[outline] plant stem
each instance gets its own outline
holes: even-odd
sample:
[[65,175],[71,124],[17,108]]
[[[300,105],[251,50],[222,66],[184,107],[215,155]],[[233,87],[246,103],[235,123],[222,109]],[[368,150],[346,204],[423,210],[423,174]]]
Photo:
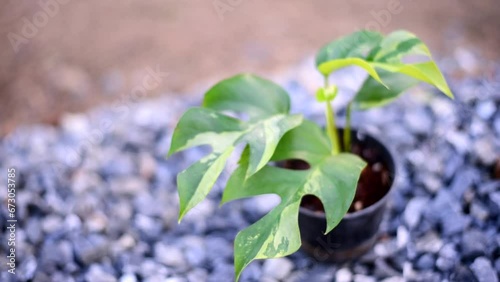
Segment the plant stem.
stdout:
[[336,126],[335,125],[335,119],[332,107],[329,101],[327,101],[326,104],[326,110],[327,132],[332,144],[332,154],[336,154],[340,153],[340,142]]
[[350,152],[351,150],[351,119],[352,105],[352,101],[348,104],[346,112],[346,123],[343,136],[344,146],[344,151],[346,152]]
[[[326,125],[327,133],[329,137],[332,144],[332,154],[334,155],[340,153],[340,139],[339,141],[338,131],[335,122],[335,115],[332,107],[330,101],[326,101],[326,109],[325,113],[326,117]],[[328,79],[325,75],[325,88],[329,87],[328,86]]]

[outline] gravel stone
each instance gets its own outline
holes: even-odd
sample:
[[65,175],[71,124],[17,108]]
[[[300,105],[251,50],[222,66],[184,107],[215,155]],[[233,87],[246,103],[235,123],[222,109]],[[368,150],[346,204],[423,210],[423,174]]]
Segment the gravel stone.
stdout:
[[445,272],[453,269],[457,263],[459,259],[460,255],[456,250],[454,246],[454,245],[449,243],[449,244],[444,245],[439,252],[439,257],[436,262],[436,264],[437,268]]
[[490,199],[492,203],[493,203],[496,208],[500,210],[500,191],[495,192],[490,194]]
[[336,272],[335,279],[338,282],[348,282],[352,281],[353,275],[351,271],[347,268],[341,268]]
[[411,229],[415,228],[418,224],[420,220],[422,214],[429,201],[427,198],[419,197],[417,197],[410,200],[404,212],[403,217],[405,222],[408,226]]
[[409,129],[415,134],[429,134],[432,129],[433,123],[431,116],[426,111],[421,108],[417,108],[409,111],[405,113],[404,119]]
[[182,242],[181,245],[183,249],[183,252],[189,264],[196,267],[202,267],[207,259],[206,248],[204,241],[201,238],[193,236],[189,236],[182,238]]
[[463,167],[465,161],[464,160],[462,155],[455,154],[450,157],[449,161],[445,164],[444,173],[443,172],[444,179],[449,180],[453,178],[453,176],[455,176],[458,171],[461,171],[460,168]]
[[100,232],[105,230],[108,224],[108,220],[107,216],[103,213],[99,212],[95,212],[87,217],[85,222],[85,226],[88,231],[93,232]]
[[219,262],[215,264],[215,267],[208,280],[209,282],[228,281],[233,281],[234,279],[234,270],[232,265],[220,262]]
[[497,107],[493,101],[489,100],[481,102],[476,105],[476,112],[479,117],[484,120],[487,120],[491,118],[497,111]]
[[476,155],[479,159],[484,165],[489,166],[493,165],[498,155],[498,150],[495,149],[493,140],[485,137],[476,141],[474,144],[474,151]]
[[459,47],[455,50],[454,55],[454,57],[458,63],[458,64],[464,71],[469,72],[473,72],[478,69],[479,65],[478,66],[479,63],[474,53],[471,51],[463,47]]
[[136,282],[138,281],[136,275],[132,274],[125,274],[120,277],[119,282]]
[[162,229],[162,225],[159,222],[159,221],[151,217],[146,216],[141,214],[137,214],[134,220],[134,223],[137,228],[142,232],[141,234],[145,237],[151,240],[157,239],[161,233]]
[[165,244],[160,242],[155,244],[154,251],[155,259],[159,262],[167,266],[178,268],[183,266],[186,264],[185,260],[184,255],[180,249],[174,246],[165,245]]
[[391,140],[395,139],[399,141],[402,145],[411,146],[415,144],[416,142],[416,137],[410,133],[408,131],[405,127],[399,124],[390,124],[392,125],[386,127],[384,131],[387,135],[387,138]]
[[59,266],[63,266],[69,262],[73,261],[73,254],[71,245],[69,242],[65,241],[56,242],[52,241],[45,241],[42,247],[41,254],[42,260],[41,258],[40,264],[46,269],[53,269]]
[[462,266],[458,266],[450,276],[451,281],[457,281],[464,282],[473,281],[477,281],[477,280],[474,275],[474,274],[468,267],[461,265]]
[[146,258],[140,263],[139,272],[140,276],[144,279],[145,278],[149,278],[157,276],[160,277],[166,277],[172,273],[173,272],[160,263],[155,261],[151,259]]
[[491,264],[490,260],[484,257],[480,257],[475,259],[471,266],[471,268],[475,276],[479,282],[498,282],[498,277],[492,265]]
[[319,281],[323,282],[334,281],[335,276],[336,276],[337,269],[336,267],[321,265],[323,264],[317,264],[312,266],[308,272],[304,273],[304,276],[298,281]]
[[500,190],[500,180],[497,180],[493,181],[487,181],[478,185],[478,189],[477,190],[480,195],[487,195],[499,190]]
[[478,230],[474,229],[463,233],[461,244],[462,254],[465,258],[474,258],[480,256],[485,255],[487,248],[488,242],[487,238],[483,233]]
[[392,276],[394,277],[389,277],[379,281],[383,282],[403,282],[406,280],[402,277],[398,276]]
[[459,154],[464,154],[470,151],[471,143],[470,137],[464,132],[455,131],[451,131],[446,134],[446,139],[455,149]]
[[112,247],[114,252],[116,253],[120,253],[130,249],[134,247],[136,244],[134,237],[129,234],[123,234],[118,240],[114,242]]
[[42,229],[41,224],[39,220],[35,218],[29,218],[27,222],[25,228],[27,236],[31,243],[36,244],[40,243],[42,241],[43,237]]
[[66,274],[59,272],[55,272],[51,277],[51,282],[74,282],[75,280],[75,278],[71,277],[71,275],[70,274]]
[[[263,272],[262,268],[260,264],[252,263],[245,270],[242,274],[240,279],[243,281],[258,281],[262,276],[263,278]],[[293,279],[292,275],[288,276],[287,280],[294,280]]]
[[117,280],[114,276],[108,273],[102,268],[98,265],[94,264],[92,264],[87,272],[85,276],[86,281],[105,282],[116,282]]
[[434,194],[439,191],[439,190],[443,185],[441,179],[436,175],[431,173],[427,173],[423,176],[422,183],[426,189],[429,193]]
[[[306,273],[302,271],[294,271],[296,272],[292,272],[288,278],[287,278],[289,282],[297,282],[304,281],[304,277],[306,276]],[[246,281],[254,281],[254,280],[250,279],[246,279]],[[243,279],[242,277],[242,281],[245,281]],[[259,279],[255,280],[256,281],[259,281],[257,280]]]
[[264,263],[262,273],[263,271],[263,275],[272,278],[279,280],[284,280],[291,272],[294,267],[293,263],[288,259],[286,258],[276,258],[278,259],[274,259],[266,260]]
[[450,210],[450,212],[449,217],[442,217],[441,224],[444,236],[450,236],[459,233],[463,232],[465,229],[470,223],[470,218],[464,215],[460,212],[456,212]]
[[206,238],[207,255],[210,261],[211,260],[221,258],[230,259],[233,255],[233,251],[232,247],[229,242],[224,239],[225,238],[217,237],[210,237]]
[[120,154],[113,149],[102,150],[99,160],[99,162],[101,165],[100,173],[106,178],[123,177],[128,177],[135,174],[135,166],[133,158],[128,154]]
[[396,240],[386,240],[384,241],[378,242],[374,247],[374,251],[377,256],[382,257],[388,257],[392,256],[398,251],[397,242]]
[[500,116],[498,113],[494,121],[494,128],[496,132],[497,135],[500,135]]
[[273,278],[267,277],[265,277],[265,276],[261,278],[261,281],[264,282],[279,282],[279,281]]
[[437,234],[433,232],[429,232],[421,238],[418,239],[416,243],[416,247],[417,251],[424,252],[432,253],[436,253],[440,250],[443,245],[443,241],[442,240]]
[[170,277],[168,278],[163,280],[163,281],[168,282],[187,282],[187,280],[181,277]]
[[141,153],[139,157],[139,174],[142,178],[150,180],[154,175],[157,169],[157,163],[155,159],[152,155],[145,153]]
[[488,125],[481,119],[476,117],[472,117],[472,120],[469,127],[469,133],[475,140],[479,139],[488,135]]
[[143,192],[147,191],[148,184],[144,179],[133,177],[126,177],[113,180],[110,184],[110,190],[114,193],[121,195],[129,195],[133,196]]
[[32,280],[35,275],[38,265],[36,258],[34,256],[30,256],[24,260],[19,266],[17,273],[23,281],[24,280]]
[[477,219],[482,223],[485,223],[489,216],[489,212],[486,206],[481,203],[482,202],[477,201],[473,201],[471,205],[470,210],[471,215]]
[[376,278],[370,276],[359,274],[355,274],[354,277],[353,282],[375,282],[377,281]]
[[106,237],[99,235],[92,235],[87,238],[85,236],[81,236],[77,237],[73,244],[74,251],[76,256],[79,260],[85,264],[90,264],[90,263],[98,260],[107,255],[109,247],[109,243]]
[[467,190],[471,188],[474,183],[479,181],[480,177],[476,169],[472,168],[463,168],[460,172],[460,173],[456,175],[450,186],[450,189],[454,196],[458,199],[462,199],[464,194]]
[[386,260],[381,258],[377,258],[375,261],[375,274],[378,278],[382,278],[395,276],[399,276],[401,274],[389,264],[388,264]]
[[440,223],[442,230],[443,236],[450,236],[462,232],[470,223],[470,218],[469,218],[463,214],[461,205],[457,200],[452,193],[446,190],[440,190],[436,197],[432,202],[428,209],[426,209],[425,213],[427,218],[434,222]]
[[206,281],[208,277],[208,274],[206,270],[199,268],[198,268],[191,271],[187,274],[187,280],[190,282]]
[[136,197],[135,196],[134,203],[134,207],[137,212],[143,215],[147,216],[152,217],[156,216],[161,217],[165,211],[165,207],[161,204],[163,201],[162,197],[158,197],[157,195],[153,195],[149,193],[142,193]]
[[43,233],[49,234],[62,229],[62,220],[59,216],[55,215],[50,215],[43,219],[42,224],[42,230],[45,232]]
[[410,234],[408,230],[403,226],[399,226],[397,229],[397,247],[400,249],[406,247],[408,243],[410,240]]
[[436,261],[436,259],[432,254],[428,253],[426,253],[420,257],[416,263],[416,267],[421,270],[429,270],[433,269]]
[[424,271],[418,274],[418,279],[416,279],[416,281],[423,282],[442,282],[443,280],[440,274],[432,271]]

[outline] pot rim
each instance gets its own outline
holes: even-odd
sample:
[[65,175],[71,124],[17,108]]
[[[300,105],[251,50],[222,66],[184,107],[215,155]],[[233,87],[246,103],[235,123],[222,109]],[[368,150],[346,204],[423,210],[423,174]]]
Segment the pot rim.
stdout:
[[[397,177],[398,167],[396,161],[394,157],[394,153],[392,148],[388,146],[377,137],[373,134],[361,129],[352,128],[351,131],[356,134],[360,134],[371,138],[381,145],[386,151],[390,158],[393,164],[394,171],[394,175],[393,180],[387,192],[383,197],[373,204],[368,207],[358,211],[350,213],[346,213],[342,219],[354,219],[365,215],[371,213],[375,210],[379,208],[387,202],[388,198],[394,187]],[[298,211],[312,217],[322,219],[326,219],[326,213],[320,213],[314,212],[309,209],[300,206]],[[344,131],[344,128],[340,127],[338,128]]]

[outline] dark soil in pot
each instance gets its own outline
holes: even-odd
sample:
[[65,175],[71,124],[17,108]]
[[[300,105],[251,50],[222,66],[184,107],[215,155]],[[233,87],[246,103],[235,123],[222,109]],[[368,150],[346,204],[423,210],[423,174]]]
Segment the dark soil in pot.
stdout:
[[[359,134],[352,130],[352,152],[363,158],[368,163],[361,175],[358,184],[355,197],[348,213],[335,229],[326,235],[323,234],[326,228],[326,222],[323,205],[319,199],[313,196],[305,196],[302,201],[299,217],[299,223],[304,250],[320,261],[346,261],[357,257],[368,251],[376,241],[378,229],[384,212],[388,194],[392,186],[395,174],[395,166],[393,158],[389,151],[383,144],[371,136]],[[303,170],[310,168],[306,162],[299,160],[289,160],[282,165],[289,169]]]

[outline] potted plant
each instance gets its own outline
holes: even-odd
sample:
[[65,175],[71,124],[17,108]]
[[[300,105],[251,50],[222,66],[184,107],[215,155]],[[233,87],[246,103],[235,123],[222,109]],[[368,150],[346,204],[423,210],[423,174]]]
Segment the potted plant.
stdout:
[[[290,102],[288,94],[279,86],[268,80],[249,74],[238,75],[217,83],[205,94],[202,107],[190,108],[181,118],[173,134],[169,155],[198,145],[211,145],[212,152],[180,173],[177,178],[180,206],[179,220],[206,197],[225,166],[226,161],[238,144],[245,144],[238,166],[229,179],[222,196],[222,203],[253,196],[272,193],[280,196],[281,202],[265,216],[237,234],[235,241],[235,276],[237,280],[245,267],[254,260],[287,256],[297,251],[303,242],[306,248],[320,259],[331,257],[335,260],[357,256],[371,246],[378,228],[387,192],[391,185],[391,178],[395,172],[392,157],[384,146],[372,137],[362,137],[351,129],[351,112],[356,109],[368,109],[389,103],[406,90],[421,81],[433,85],[449,97],[454,97],[425,44],[412,33],[405,31],[396,31],[386,36],[374,31],[359,31],[329,43],[318,52],[316,59],[316,67],[324,77],[324,86],[317,89],[316,100],[325,104],[326,123],[324,129],[298,114],[289,114]],[[362,67],[369,75],[347,108],[345,130],[338,130],[335,121],[335,114],[330,102],[337,96],[337,86],[328,83],[330,74],[336,70],[352,65]],[[314,253],[325,241],[328,247],[346,244],[348,248],[320,253]],[[415,55],[426,60],[415,63],[405,63],[406,57]],[[369,234],[366,236],[345,236],[354,229]],[[241,114],[236,119],[232,113]],[[325,233],[334,237],[322,237]]]

